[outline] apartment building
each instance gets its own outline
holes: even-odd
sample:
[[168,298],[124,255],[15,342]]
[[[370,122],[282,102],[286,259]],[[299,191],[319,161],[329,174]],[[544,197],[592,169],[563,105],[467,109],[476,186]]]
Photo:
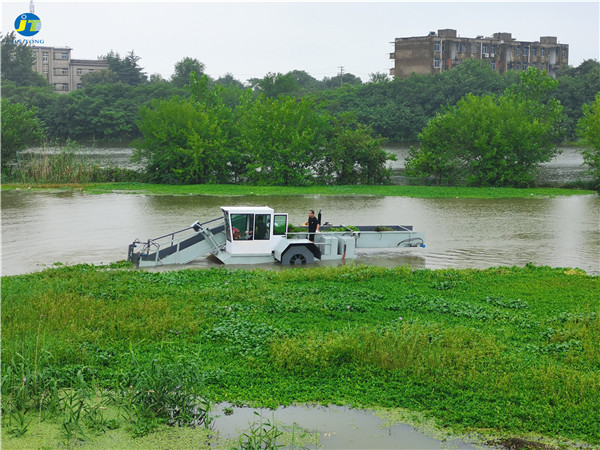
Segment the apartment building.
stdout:
[[568,44],[558,43],[557,37],[550,36],[540,37],[539,41],[520,41],[512,37],[511,33],[502,32],[494,33],[492,37],[478,36],[474,38],[466,38],[457,36],[457,31],[453,29],[444,29],[437,32],[430,32],[427,36],[417,37],[396,38],[394,42],[394,53],[390,53],[390,59],[394,59],[394,68],[389,70],[391,75],[401,78],[408,78],[412,73],[421,74],[432,74],[451,69],[467,59],[475,59],[488,61],[492,69],[502,73],[508,70],[522,71],[530,67],[536,67],[547,72],[550,76],[555,76],[556,70],[563,66],[568,64],[569,48]]
[[82,88],[81,77],[88,73],[108,69],[108,64],[102,60],[93,60],[71,59],[71,48],[67,47],[55,47],[33,46],[32,49],[36,57],[36,62],[33,67],[35,71],[43,75],[54,88],[58,92],[65,93]]

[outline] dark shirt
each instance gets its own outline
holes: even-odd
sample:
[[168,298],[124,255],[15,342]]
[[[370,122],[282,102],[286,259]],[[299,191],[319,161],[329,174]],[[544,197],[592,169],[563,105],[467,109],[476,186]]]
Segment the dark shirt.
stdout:
[[317,230],[317,226],[319,223],[318,219],[315,215],[315,217],[309,217],[308,220],[308,231],[311,232],[311,233],[316,231]]

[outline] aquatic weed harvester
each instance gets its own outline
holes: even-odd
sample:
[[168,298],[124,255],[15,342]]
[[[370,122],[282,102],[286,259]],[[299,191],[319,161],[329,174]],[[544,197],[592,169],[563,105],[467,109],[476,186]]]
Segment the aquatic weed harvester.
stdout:
[[152,267],[162,265],[185,264],[203,256],[212,255],[225,264],[255,264],[277,262],[285,265],[300,264],[311,264],[316,260],[337,260],[356,258],[355,249],[370,248],[424,247],[424,233],[414,232],[412,226],[362,226],[350,227],[342,225],[334,227],[324,223],[320,228],[320,232],[312,233],[303,230],[299,232],[288,232],[288,213],[275,213],[273,209],[268,207],[242,206],[221,206],[222,216],[204,223],[196,222],[189,227],[142,242],[137,239],[128,247],[128,260],[142,267]]

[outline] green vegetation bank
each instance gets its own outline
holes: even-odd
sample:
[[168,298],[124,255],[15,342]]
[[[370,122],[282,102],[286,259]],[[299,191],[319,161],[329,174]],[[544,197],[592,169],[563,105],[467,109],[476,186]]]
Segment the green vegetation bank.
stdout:
[[[124,263],[109,267],[77,266],[2,278],[2,445],[16,445],[39,424],[54,420],[62,443],[72,445],[120,430],[135,436],[145,436],[165,424],[184,426],[193,422],[201,425],[210,417],[209,404],[222,401],[271,407],[300,403],[339,404],[360,407],[406,408],[432,418],[438,426],[508,436],[528,435],[600,445],[600,321],[599,278],[579,270],[529,266],[480,270],[417,270],[406,267],[391,269],[356,266],[260,271],[216,269],[151,272],[128,269]],[[108,417],[102,405],[121,410],[121,414]]]
[[[10,34],[2,40],[3,65],[11,68],[2,73],[3,98],[12,104],[21,104],[24,112],[44,127],[48,140],[95,140],[129,142],[137,137],[138,158],[146,166],[143,175],[117,171],[97,173],[95,181],[145,181],[167,183],[235,183],[284,185],[331,184],[381,184],[389,181],[385,161],[390,156],[381,150],[382,138],[392,141],[421,141],[426,150],[411,157],[413,174],[434,178],[441,183],[487,185],[531,185],[538,165],[554,155],[559,139],[575,140],[577,130],[589,129],[588,123],[578,125],[585,115],[595,114],[590,106],[600,89],[600,63],[589,59],[576,68],[566,67],[560,70],[554,91],[544,99],[513,95],[513,102],[505,101],[507,92],[540,93],[536,86],[531,91],[527,73],[498,73],[479,61],[467,61],[453,70],[431,76],[413,76],[405,80],[390,80],[383,74],[372,74],[368,84],[350,74],[317,80],[299,69],[285,74],[267,74],[263,79],[250,79],[246,87],[228,73],[216,81],[203,76],[205,65],[189,57],[177,63],[170,82],[155,75],[147,77],[133,51],[124,57],[111,51],[103,57],[110,70],[84,76],[84,88],[66,95],[59,95],[30,69],[32,55],[24,47],[12,44]],[[597,150],[583,134],[586,162],[597,176]],[[440,110],[445,118],[456,114],[460,126],[433,133],[431,127],[439,126]],[[10,155],[39,138],[37,132],[7,150]],[[3,133],[11,131],[11,123],[3,123]],[[555,108],[532,108],[532,102]],[[479,128],[481,114],[490,118]],[[3,166],[4,179],[12,174]],[[438,176],[448,168],[449,177]],[[27,165],[17,172],[29,172]],[[204,87],[198,90],[199,79]]]
[[76,190],[92,194],[115,193],[127,193],[151,195],[179,195],[184,196],[195,195],[232,196],[310,195],[363,196],[397,196],[417,198],[532,198],[580,195],[596,195],[596,191],[579,189],[549,188],[511,188],[422,186],[395,186],[390,185],[382,186],[353,185],[329,186],[304,186],[300,187],[286,186],[257,186],[208,184],[200,185],[173,185],[142,183],[121,183],[4,183],[0,187],[3,192],[12,190],[29,192],[48,191]]

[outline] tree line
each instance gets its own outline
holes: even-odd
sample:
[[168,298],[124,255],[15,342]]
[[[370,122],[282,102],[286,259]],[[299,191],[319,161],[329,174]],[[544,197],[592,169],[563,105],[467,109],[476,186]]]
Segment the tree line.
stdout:
[[227,105],[224,87],[212,84],[206,75],[199,77],[192,71],[189,88],[190,97],[176,97],[166,100],[154,100],[150,106],[141,108],[138,124],[143,137],[135,141],[135,159],[146,162],[145,174],[148,181],[159,183],[184,184],[217,183],[247,183],[257,185],[366,184],[381,184],[388,181],[390,173],[385,163],[391,156],[382,149],[383,139],[373,136],[370,128],[361,125],[347,115],[332,116],[309,97],[298,99],[287,96],[272,99],[262,94],[255,96],[250,88],[242,93],[235,107]]
[[[500,74],[481,61],[467,60],[453,70],[434,75],[414,75],[406,79],[392,79],[381,73],[372,74],[367,83],[349,73],[319,80],[300,70],[285,73],[269,73],[262,78],[252,78],[243,83],[229,74],[214,80],[204,74],[205,66],[194,58],[185,58],[177,64],[169,81],[158,75],[147,76],[139,64],[140,58],[132,52],[123,57],[112,51],[102,57],[108,64],[110,70],[88,74],[82,78],[83,89],[65,94],[56,94],[43,78],[31,70],[33,54],[25,45],[13,45],[9,35],[2,40],[2,82],[3,110],[7,103],[23,105],[37,120],[35,130],[44,130],[46,139],[86,141],[94,140],[130,142],[135,139],[143,143],[149,140],[147,121],[154,120],[151,112],[175,106],[198,109],[199,99],[194,97],[191,74],[197,74],[196,83],[202,78],[206,90],[216,92],[222,109],[229,111],[228,124],[237,127],[235,132],[227,131],[229,149],[238,148],[241,142],[252,145],[248,134],[254,115],[270,115],[276,120],[300,120],[300,111],[295,119],[290,118],[294,108],[305,112],[302,121],[314,120],[313,124],[319,131],[313,141],[305,140],[303,145],[313,145],[313,150],[302,156],[313,160],[312,166],[301,161],[298,172],[314,180],[326,181],[325,173],[332,174],[330,166],[314,163],[325,139],[330,147],[335,139],[340,143],[342,127],[354,132],[359,130],[380,144],[383,138],[390,142],[414,142],[427,140],[426,129],[442,112],[448,116],[457,106],[466,110],[469,104],[473,114],[492,114],[491,110],[478,110],[473,103],[477,98],[486,98],[489,104],[506,102],[506,91],[522,86],[524,74],[511,71]],[[588,59],[577,67],[565,67],[559,71],[554,86],[545,92],[546,98],[535,100],[547,103],[550,98],[561,104],[560,119],[553,122],[551,135],[555,141],[559,139],[570,141],[579,139],[578,124],[591,107],[600,88],[600,62]],[[221,157],[230,157],[226,179],[263,183],[267,178],[263,168],[235,152]],[[413,173],[425,176],[425,166],[416,164],[422,155],[411,154]],[[429,174],[446,183],[451,178],[434,172]],[[180,180],[195,178],[184,170],[179,176]],[[288,173],[282,182],[300,182]],[[455,126],[468,132],[461,119]],[[156,162],[154,171],[159,173],[163,163]],[[276,151],[284,155],[287,149],[272,147]],[[526,183],[527,176],[514,182],[518,184]],[[263,133],[261,145],[270,138]],[[270,161],[268,167],[278,166],[277,161]],[[39,139],[40,132],[30,134]],[[283,119],[276,114],[289,115]],[[214,180],[223,178],[213,174]]]

